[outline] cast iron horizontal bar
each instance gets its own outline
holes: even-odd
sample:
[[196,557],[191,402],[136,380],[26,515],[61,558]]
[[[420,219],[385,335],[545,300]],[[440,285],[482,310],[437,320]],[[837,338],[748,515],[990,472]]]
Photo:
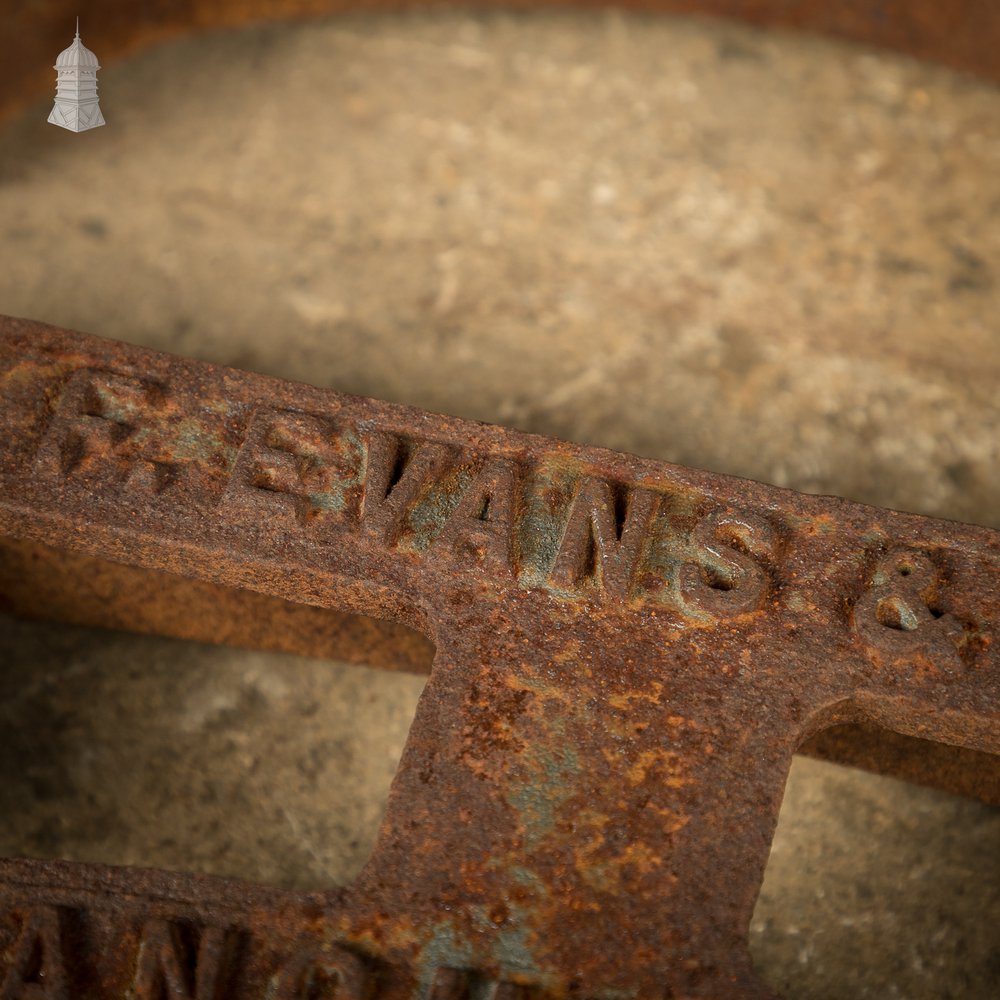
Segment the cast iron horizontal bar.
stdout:
[[[599,997],[771,997],[753,973],[745,942],[793,752],[831,727],[865,726],[982,755],[1000,753],[1000,535],[993,531],[817,497],[193,362],[22,320],[0,320],[0,530],[8,557],[51,570],[26,576],[43,594],[63,552],[78,581],[109,566],[191,583],[169,597],[196,620],[203,586],[310,609],[276,617],[275,630],[315,629],[323,608],[392,623],[385,633],[420,670],[420,650],[399,627],[419,631],[436,650],[373,855],[356,882],[320,895],[260,890],[202,878],[36,862],[6,862],[0,873],[0,997],[34,981],[45,997],[244,998],[325,996],[446,997],[485,994]],[[995,771],[982,780],[986,797],[997,794]]]

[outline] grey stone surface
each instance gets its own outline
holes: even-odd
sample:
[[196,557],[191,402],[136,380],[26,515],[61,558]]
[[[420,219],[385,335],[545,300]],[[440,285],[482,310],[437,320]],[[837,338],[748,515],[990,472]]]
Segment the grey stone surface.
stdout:
[[97,630],[3,619],[0,630],[6,654],[0,678],[0,817],[0,853],[194,870],[306,888],[335,886],[356,873],[365,862],[425,677],[385,673],[363,667]]
[[[282,376],[867,502],[1000,526],[1000,95],[996,88],[918,63],[817,40],[688,21],[607,15],[446,16],[359,18],[207,35],[155,49],[101,71],[106,128],[75,136],[45,125],[46,101],[0,130],[0,310]],[[0,851],[191,868],[306,887],[343,881],[362,863],[422,681],[281,657],[5,621]],[[789,998],[1000,996],[1000,813],[980,805],[817,763],[797,762],[752,933],[755,961]]]

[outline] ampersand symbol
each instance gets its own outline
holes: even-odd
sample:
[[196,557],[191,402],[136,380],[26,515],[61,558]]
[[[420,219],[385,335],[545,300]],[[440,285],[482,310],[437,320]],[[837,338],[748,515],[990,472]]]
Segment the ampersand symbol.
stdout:
[[897,658],[907,658],[919,654],[945,664],[960,665],[959,643],[964,631],[962,622],[942,603],[940,573],[924,552],[895,547],[879,560],[867,590],[855,606],[855,626],[867,641]]

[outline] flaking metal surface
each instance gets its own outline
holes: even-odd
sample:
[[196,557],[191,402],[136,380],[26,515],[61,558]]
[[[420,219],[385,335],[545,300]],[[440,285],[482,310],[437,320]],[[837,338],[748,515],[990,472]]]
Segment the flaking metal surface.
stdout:
[[[771,997],[753,973],[745,942],[793,751],[831,726],[860,725],[950,746],[970,755],[1000,753],[999,534],[988,530],[820,498],[183,360],[26,321],[0,320],[0,533],[42,593],[63,552],[76,580],[107,572],[111,594],[129,574],[190,583],[171,597],[194,616],[198,586],[394,622],[381,633],[422,667],[421,648],[399,626],[417,630],[435,645],[434,657],[371,860],[353,884],[318,895],[266,890],[202,877],[12,860],[0,865],[0,996],[84,997],[185,998],[448,997]],[[295,649],[301,618],[276,615],[269,643]],[[996,793],[994,770],[981,780],[985,797]],[[146,627],[172,629],[152,613]]]

